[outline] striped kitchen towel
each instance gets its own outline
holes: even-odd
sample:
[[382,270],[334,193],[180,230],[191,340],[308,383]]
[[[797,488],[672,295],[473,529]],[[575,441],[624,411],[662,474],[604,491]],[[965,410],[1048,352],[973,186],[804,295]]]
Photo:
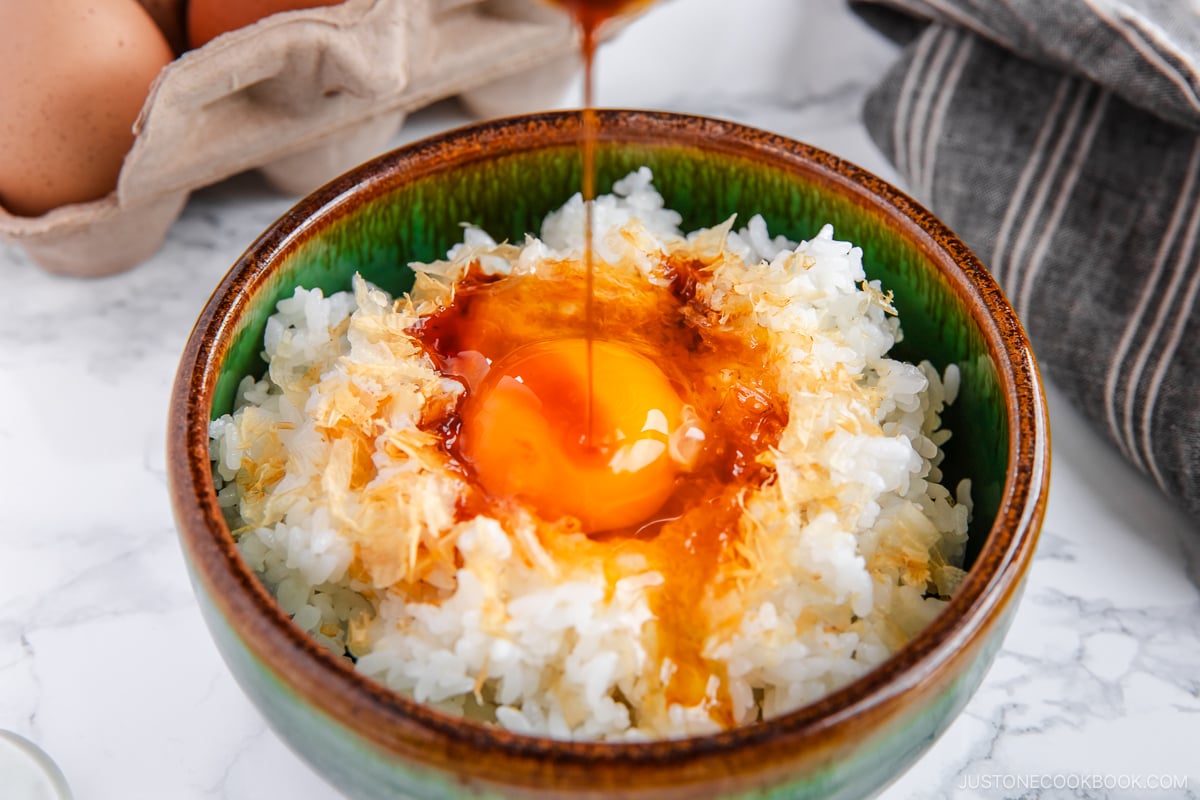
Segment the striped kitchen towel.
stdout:
[[1194,514],[1200,515],[1200,0],[850,0],[862,18],[907,45],[901,59],[869,96],[863,114],[873,138],[907,179],[910,191],[955,230],[993,272],[1024,321],[1044,371],[1129,459]]

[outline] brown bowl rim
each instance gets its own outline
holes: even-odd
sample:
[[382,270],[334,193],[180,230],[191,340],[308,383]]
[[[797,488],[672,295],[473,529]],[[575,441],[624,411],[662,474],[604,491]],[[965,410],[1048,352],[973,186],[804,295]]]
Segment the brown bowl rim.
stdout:
[[[725,755],[740,763],[758,745],[822,738],[916,687],[959,647],[980,634],[1015,594],[1031,558],[1044,510],[1049,473],[1048,423],[1040,376],[1023,328],[998,285],[970,250],[930,212],[890,183],[824,150],[769,132],[725,120],[670,112],[600,109],[600,141],[659,143],[763,160],[805,174],[876,206],[882,217],[915,240],[962,299],[984,338],[1008,402],[1009,463],[1000,510],[974,565],[945,610],[883,665],[811,704],[771,720],[710,735],[629,743],[570,741],[517,734],[431,709],[354,671],[353,665],[319,646],[292,623],[241,560],[217,504],[208,457],[207,427],[218,366],[236,328],[234,320],[275,263],[313,234],[321,222],[348,213],[402,181],[524,146],[567,143],[579,139],[579,111],[550,112],[493,120],[447,131],[386,153],[346,173],[305,198],[270,226],[240,257],[208,300],[187,342],[171,395],[167,444],[170,491],[181,539],[199,581],[246,646],[287,684],[332,717],[386,750],[410,750],[416,740],[427,746],[486,753],[494,757],[585,766],[683,766],[694,759]],[[364,717],[384,727],[361,730]]]

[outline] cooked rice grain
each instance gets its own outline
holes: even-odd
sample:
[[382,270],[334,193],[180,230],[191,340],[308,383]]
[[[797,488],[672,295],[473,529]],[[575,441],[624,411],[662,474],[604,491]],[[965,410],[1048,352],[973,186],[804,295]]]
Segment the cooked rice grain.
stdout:
[[462,386],[441,376],[407,331],[421,316],[447,303],[470,262],[493,274],[533,274],[546,262],[580,258],[584,207],[578,195],[546,219],[540,236],[518,245],[499,243],[469,226],[445,261],[418,265],[414,292],[397,302],[356,277],[353,291],[328,296],[302,288],[280,303],[265,332],[266,376],[241,385],[237,411],[210,423],[215,477],[242,555],[300,627],[335,652],[354,655],[359,671],[420,701],[524,733],[566,738],[629,740],[708,733],[721,728],[719,706],[739,725],[783,713],[815,700],[882,663],[936,615],[959,582],[971,503],[966,481],[952,492],[941,484],[942,409],[959,393],[959,370],[898,362],[886,356],[902,333],[884,288],[866,280],[859,249],[833,238],[829,225],[799,245],[769,234],[761,216],[734,230],[733,221],[684,235],[643,167],[595,201],[597,253],[609,268],[634,281],[661,282],[662,252],[700,253],[714,269],[697,294],[731,332],[768,331],[790,419],[771,458],[775,479],[745,499],[735,593],[696,599],[708,632],[703,655],[714,666],[701,702],[687,707],[663,702],[662,687],[680,666],[654,657],[650,592],[669,578],[632,559],[613,588],[597,565],[558,562],[543,547],[531,518],[456,520],[455,505],[463,486],[434,437],[418,428],[423,410],[455,404]]

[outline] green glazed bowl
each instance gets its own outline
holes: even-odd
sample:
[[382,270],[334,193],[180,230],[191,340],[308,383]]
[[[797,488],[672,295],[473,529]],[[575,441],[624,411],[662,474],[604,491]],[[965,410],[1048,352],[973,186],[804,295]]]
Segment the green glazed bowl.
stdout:
[[768,133],[713,119],[637,111],[603,111],[598,148],[598,189],[641,165],[649,165],[669,206],[683,213],[685,229],[761,212],[773,233],[803,240],[831,221],[838,236],[862,246],[867,271],[894,292],[906,335],[897,356],[961,366],[962,390],[944,421],[954,431],[942,469],[951,483],[970,476],[975,503],[967,577],[945,611],[886,664],[814,704],[763,723],[709,736],[634,744],[573,743],[522,736],[434,711],[362,677],[296,628],[242,562],[217,504],[209,459],[207,422],[231,409],[235,388],[245,374],[260,374],[264,323],[278,301],[300,285],[332,291],[348,288],[354,271],[393,293],[403,292],[413,279],[406,263],[436,259],[460,238],[462,221],[518,241],[581,186],[580,115],[557,113],[495,121],[445,134],[384,155],[321,188],[272,225],[233,267],[208,302],[188,342],[173,389],[168,434],[170,489],[180,534],[200,606],[221,652],[239,682],[282,738],[337,788],[354,798],[439,797],[842,798],[870,796],[896,777],[929,747],[976,690],[1011,621],[1042,521],[1048,477],[1049,437],[1040,378],[1022,328],[999,288],[967,248],[934,217],[888,183],[824,152]]

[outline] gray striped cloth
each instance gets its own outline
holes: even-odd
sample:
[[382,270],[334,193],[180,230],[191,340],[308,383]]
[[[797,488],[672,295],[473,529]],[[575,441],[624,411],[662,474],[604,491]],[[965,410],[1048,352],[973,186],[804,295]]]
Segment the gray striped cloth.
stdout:
[[1024,321],[1044,371],[1133,463],[1194,514],[1200,515],[1200,124],[1200,0],[850,0],[861,17],[907,45],[902,57],[867,99],[863,115],[873,138],[909,183],[910,191],[957,232],[993,272]]

